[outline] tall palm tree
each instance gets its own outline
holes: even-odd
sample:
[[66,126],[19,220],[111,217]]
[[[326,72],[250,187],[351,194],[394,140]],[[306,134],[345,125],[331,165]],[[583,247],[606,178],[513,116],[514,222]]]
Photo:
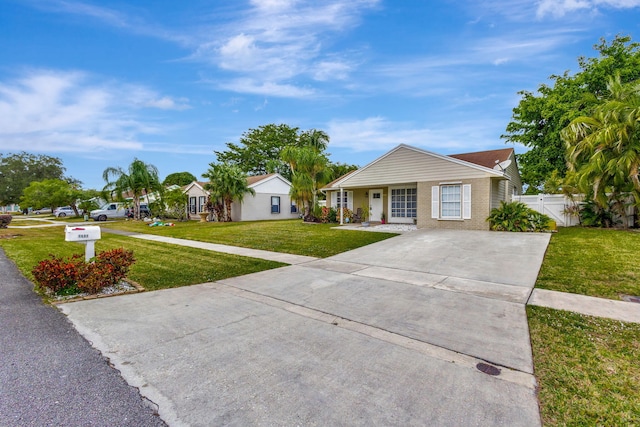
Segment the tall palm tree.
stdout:
[[640,80],[629,84],[622,84],[619,75],[610,79],[607,86],[609,96],[593,109],[593,115],[576,118],[560,133],[567,147],[568,170],[575,173],[579,188],[593,193],[594,199],[601,207],[605,207],[609,201],[607,191],[617,196],[621,193],[630,193],[634,196],[636,207],[640,208]]
[[327,149],[329,142],[329,137],[327,133],[323,131],[315,129],[312,129],[301,133],[299,140],[299,147],[310,147],[314,149],[317,153],[322,153]]
[[154,165],[148,164],[134,157],[134,161],[129,166],[127,172],[119,167],[109,167],[104,170],[103,175],[103,179],[107,182],[102,192],[119,201],[125,201],[125,195],[129,192],[133,200],[134,214],[135,219],[140,219],[140,203],[143,196],[153,192],[162,193],[163,188],[158,177],[158,173],[157,169]]
[[327,167],[328,161],[327,157],[319,152],[312,146],[297,147],[293,146],[287,146],[281,153],[282,159],[288,163],[292,170],[292,187],[290,193],[291,197],[304,209],[304,214],[305,218],[311,218],[316,202],[319,185],[328,182],[329,174]]
[[211,192],[211,199],[221,199],[225,205],[226,222],[232,222],[231,210],[233,201],[236,200],[241,203],[247,193],[255,195],[255,190],[249,188],[246,173],[241,170],[239,166],[233,164],[223,163],[210,163],[210,167],[202,176],[210,181],[205,187]]

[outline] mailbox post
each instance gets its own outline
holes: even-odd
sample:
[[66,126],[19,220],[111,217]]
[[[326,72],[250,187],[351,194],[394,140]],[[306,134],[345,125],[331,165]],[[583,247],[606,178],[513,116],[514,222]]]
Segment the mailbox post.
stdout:
[[101,230],[99,226],[85,226],[79,227],[65,226],[65,241],[80,242],[85,244],[85,261],[87,262],[95,256],[95,241],[101,239]]

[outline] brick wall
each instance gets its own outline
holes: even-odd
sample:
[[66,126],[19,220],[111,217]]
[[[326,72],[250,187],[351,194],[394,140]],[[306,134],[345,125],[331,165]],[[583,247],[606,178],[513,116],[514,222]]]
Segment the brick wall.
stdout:
[[440,185],[440,181],[424,182],[417,182],[417,188],[418,198],[417,203],[418,207],[417,220],[418,228],[460,229],[475,230],[489,230],[489,224],[486,220],[490,212],[491,188],[490,178],[479,178],[477,179],[465,179],[458,181],[464,184],[471,184],[471,219],[463,220],[440,220],[431,218],[431,187]]

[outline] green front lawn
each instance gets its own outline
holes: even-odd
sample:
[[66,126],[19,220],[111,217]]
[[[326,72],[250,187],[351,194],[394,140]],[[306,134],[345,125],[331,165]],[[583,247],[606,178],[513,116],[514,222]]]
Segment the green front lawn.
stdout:
[[174,222],[175,227],[149,227],[147,223],[140,221],[120,221],[101,225],[105,228],[111,228],[199,241],[237,246],[286,253],[319,257],[327,257],[386,239],[397,235],[392,233],[367,232],[335,229],[336,224],[307,224],[299,220],[279,220],[273,221],[239,222],[223,223],[213,222],[203,223],[195,221],[183,222]]
[[[640,425],[640,325],[587,316],[565,311],[529,306],[527,310],[534,358],[535,374],[538,380],[542,418],[545,426],[583,425],[596,426]],[[636,262],[640,246],[640,232],[573,227],[560,229],[551,239],[536,285],[540,288],[619,300],[621,294],[640,295],[640,263]]]
[[640,425],[640,324],[626,323],[541,307],[527,306],[534,358],[535,374],[539,383],[539,398],[544,426],[625,426]]
[[[96,252],[119,247],[123,247],[134,251],[136,262],[132,267],[128,277],[142,285],[147,291],[209,282],[279,267],[285,265],[276,262],[219,253],[203,250],[147,241],[116,235],[103,233],[101,240],[96,243]],[[67,257],[73,254],[84,254],[84,248],[82,244],[64,241],[64,226],[32,229],[0,229],[0,244],[9,258],[13,260],[24,275],[32,281],[31,269],[41,260],[47,258],[50,254]]]
[[640,233],[635,231],[573,227],[560,229],[551,239],[536,284],[537,288],[573,293],[619,300],[621,294],[640,295],[640,264],[638,258],[640,251]]

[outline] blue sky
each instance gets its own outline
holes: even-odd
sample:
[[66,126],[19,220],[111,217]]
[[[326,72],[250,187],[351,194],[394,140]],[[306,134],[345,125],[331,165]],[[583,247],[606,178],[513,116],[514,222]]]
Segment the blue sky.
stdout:
[[135,157],[158,167],[161,178],[173,172],[188,171],[199,177],[227,142],[237,142],[244,131],[271,123],[284,123],[304,129],[322,129],[330,135],[330,160],[365,165],[401,142],[443,154],[509,147],[500,139],[523,90],[533,91],[552,74],[577,71],[577,56],[595,56],[592,46],[602,37],[610,40],[619,33],[640,41],[640,0],[402,0],[324,0],[148,1],[0,0],[0,153],[7,154],[22,150],[61,157],[69,175],[81,180],[86,188],[102,188],[102,171],[109,166],[127,167]]

